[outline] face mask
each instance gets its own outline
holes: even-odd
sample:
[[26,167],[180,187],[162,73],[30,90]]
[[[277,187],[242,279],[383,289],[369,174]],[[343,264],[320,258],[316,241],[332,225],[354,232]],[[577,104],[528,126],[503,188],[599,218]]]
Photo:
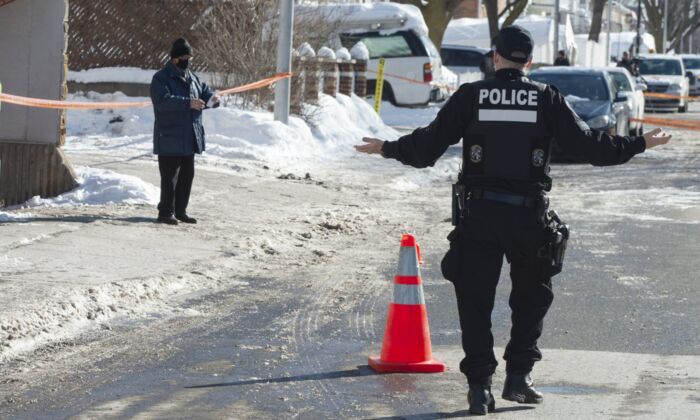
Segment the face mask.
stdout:
[[177,65],[180,69],[185,70],[187,69],[189,64],[189,60],[185,60],[182,59],[178,60]]

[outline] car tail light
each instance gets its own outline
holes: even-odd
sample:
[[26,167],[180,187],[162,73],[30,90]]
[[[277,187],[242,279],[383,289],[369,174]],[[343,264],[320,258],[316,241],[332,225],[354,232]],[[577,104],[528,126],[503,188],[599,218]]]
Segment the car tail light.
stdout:
[[430,63],[425,63],[423,67],[423,81],[426,82],[432,82],[433,80],[432,68],[432,64]]

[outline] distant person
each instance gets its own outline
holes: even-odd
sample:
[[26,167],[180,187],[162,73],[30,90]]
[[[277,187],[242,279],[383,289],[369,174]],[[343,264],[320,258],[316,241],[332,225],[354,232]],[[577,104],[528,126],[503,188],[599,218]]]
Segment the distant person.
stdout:
[[629,73],[634,76],[638,76],[637,66],[634,60],[631,58],[629,52],[625,51],[621,60],[618,62],[617,67],[622,67],[628,70]]
[[565,50],[560,50],[554,62],[554,66],[571,66],[571,64],[568,58]]
[[491,50],[483,56],[479,66],[480,70],[483,74],[483,80],[492,80],[495,76],[495,71],[493,59],[493,50]]
[[158,155],[159,168],[161,179],[161,194],[158,206],[158,222],[177,226],[178,221],[193,224],[197,222],[194,218],[188,216],[187,210],[194,174],[194,153],[201,154],[205,149],[205,137],[202,121],[202,112],[206,107],[219,107],[219,97],[188,68],[192,57],[192,48],[184,38],[178,38],[173,44],[170,53],[171,58],[165,66],[153,76],[150,88],[150,93],[155,115],[154,134],[154,154]]

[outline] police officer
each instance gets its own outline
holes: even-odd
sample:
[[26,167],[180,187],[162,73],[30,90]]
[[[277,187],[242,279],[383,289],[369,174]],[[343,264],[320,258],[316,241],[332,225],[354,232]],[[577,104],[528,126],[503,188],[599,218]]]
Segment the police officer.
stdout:
[[381,155],[418,168],[432,166],[448,147],[463,140],[463,167],[460,181],[466,195],[456,228],[449,236],[450,248],[443,262],[443,274],[455,285],[465,356],[459,366],[469,382],[468,399],[471,413],[484,415],[495,408],[495,402],[490,387],[497,363],[493,350],[491,315],[504,255],[510,264],[512,287],[509,303],[512,310],[511,338],[505,350],[506,376],[502,398],[520,403],[541,403],[543,397],[534,387],[530,375],[534,363],[543,357],[536,343],[542,332],[543,320],[552,302],[551,278],[556,272],[547,249],[551,245],[546,192],[551,189],[551,179],[548,175],[552,144],[555,139],[564,151],[596,166],[620,165],[646,149],[667,143],[671,138],[657,129],[637,137],[619,136],[592,130],[576,115],[556,88],[528,80],[523,72],[531,65],[533,41],[529,32],[517,25],[501,29],[497,39],[494,59],[496,71],[494,79],[462,85],[438,113],[431,124],[393,142],[364,137],[365,144],[355,147],[360,152]]

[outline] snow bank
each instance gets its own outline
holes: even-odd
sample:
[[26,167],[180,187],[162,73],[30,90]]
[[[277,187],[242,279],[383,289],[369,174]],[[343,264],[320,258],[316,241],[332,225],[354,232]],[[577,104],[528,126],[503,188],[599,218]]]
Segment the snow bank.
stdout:
[[0,211],[0,223],[7,222],[12,222],[31,219],[34,216],[30,213],[24,213],[8,212]]
[[[242,110],[232,105],[205,111],[204,124],[207,135],[207,149],[198,164],[214,163],[219,160],[235,158],[262,162],[284,169],[324,165],[333,166],[332,162],[354,153],[352,146],[358,143],[361,138],[367,136],[395,139],[399,134],[386,125],[363,99],[356,96],[339,95],[335,98],[322,94],[318,107],[308,107],[306,111],[313,114],[313,127],[294,115],[290,119],[288,126],[274,120],[271,112]],[[133,156],[140,153],[144,155],[152,153],[153,112],[151,108],[133,108],[116,111],[68,111],[66,150],[72,153],[103,153],[115,156]],[[123,94],[92,94],[80,95],[71,99],[98,101],[128,100]]]
[[80,186],[69,192],[50,199],[44,199],[37,196],[26,202],[22,207],[49,207],[83,205],[128,204],[157,204],[160,192],[158,188],[133,176],[120,174],[107,170],[79,166],[76,170]]

